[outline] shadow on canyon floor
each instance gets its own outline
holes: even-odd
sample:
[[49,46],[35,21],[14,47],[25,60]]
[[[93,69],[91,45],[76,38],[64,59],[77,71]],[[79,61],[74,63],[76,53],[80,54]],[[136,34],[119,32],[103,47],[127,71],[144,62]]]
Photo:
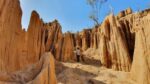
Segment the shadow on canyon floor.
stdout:
[[80,63],[90,65],[97,67],[103,66],[102,65],[100,61],[100,60],[92,58],[89,58],[84,56],[84,60],[86,61]]
[[[93,64],[96,65],[93,63],[94,64],[90,63],[84,63],[80,62],[82,63],[77,63],[76,67],[75,65],[70,65],[72,66],[71,68],[69,64],[69,66],[64,65],[61,63],[57,62],[56,64],[57,68],[56,66],[56,72],[58,79],[58,81],[62,83],[63,84],[72,84],[70,83],[66,83],[66,81],[82,81],[80,82],[84,81],[85,82],[81,84],[107,84],[105,83],[104,82],[93,79],[94,78],[98,76],[96,73],[92,73],[92,72],[81,69],[79,69],[83,66],[88,66],[88,64],[92,64],[90,66],[93,66]],[[89,68],[89,70],[94,68],[90,67]],[[97,67],[101,67],[99,66],[94,66]],[[78,65],[79,64],[81,65]]]

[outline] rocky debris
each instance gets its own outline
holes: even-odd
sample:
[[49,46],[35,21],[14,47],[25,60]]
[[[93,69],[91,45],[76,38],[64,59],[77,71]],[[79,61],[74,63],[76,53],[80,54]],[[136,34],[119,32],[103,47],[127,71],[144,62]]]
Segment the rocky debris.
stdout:
[[[98,69],[98,67],[96,68],[92,66],[85,65],[78,63],[65,63],[59,62],[59,66],[56,66],[56,70],[60,69],[61,66],[62,68],[61,72],[60,70],[59,73],[58,72],[57,77],[58,81],[59,79],[58,84],[92,84],[88,82],[91,78],[95,76],[95,75],[93,74],[97,72],[96,69]],[[94,73],[90,73],[90,71],[89,72],[84,70],[90,70],[89,68],[92,68],[91,71],[95,72]],[[95,83],[93,84],[97,84],[99,83]],[[82,68],[83,70],[80,69]]]
[[68,70],[64,70],[60,75],[59,73],[58,78],[60,81],[58,82],[62,82],[64,84],[87,84],[86,79],[85,77],[80,77],[82,76],[74,72],[76,71],[72,69],[66,69]]
[[122,11],[118,13],[117,18],[119,19],[126,16],[130,14],[132,14],[132,9],[131,8],[127,8],[127,9]]
[[125,15],[133,14],[132,13],[132,9],[131,8],[127,8],[125,11]]
[[132,78],[139,84],[150,84],[150,28],[149,30],[150,22],[150,14],[148,14],[145,16],[141,15],[144,13],[137,13],[139,14],[135,14],[133,26],[134,32],[136,33],[135,42],[135,49],[133,58],[133,62],[131,72]]
[[0,73],[0,83],[3,84],[57,84],[55,73],[55,67],[53,55],[50,53],[46,53],[44,54],[43,54],[40,60],[35,64],[28,66],[28,68],[26,68],[26,69],[11,73]]
[[140,13],[140,17],[146,16],[148,16],[146,15],[150,13],[150,9],[146,9],[140,12],[138,13]]
[[83,52],[84,58],[84,62],[83,63],[95,66],[100,67],[101,66],[100,55],[99,49],[92,48],[88,48],[87,50]]
[[119,19],[125,16],[125,11],[122,11],[118,13],[117,18]]

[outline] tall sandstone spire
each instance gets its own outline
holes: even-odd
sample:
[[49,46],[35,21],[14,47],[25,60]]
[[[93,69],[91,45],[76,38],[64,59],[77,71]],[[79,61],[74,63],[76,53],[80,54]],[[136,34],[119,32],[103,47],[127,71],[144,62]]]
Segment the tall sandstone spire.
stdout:
[[[45,31],[45,25],[41,19],[36,11],[33,11],[32,13],[30,22],[29,27],[27,32],[22,29],[21,25],[22,11],[21,9],[19,0],[1,0],[0,3],[0,83],[3,84],[15,84],[22,83],[35,84],[39,83],[44,84],[42,83],[51,84],[56,84],[55,70],[54,63],[53,55],[51,54],[44,54],[45,52]],[[28,67],[28,69],[25,68]]]

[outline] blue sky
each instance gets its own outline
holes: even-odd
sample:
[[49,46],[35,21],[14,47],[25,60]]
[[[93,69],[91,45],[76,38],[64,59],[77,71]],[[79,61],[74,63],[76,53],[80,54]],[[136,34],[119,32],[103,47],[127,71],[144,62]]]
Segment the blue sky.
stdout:
[[[74,32],[79,31],[85,28],[91,27],[95,24],[89,19],[89,15],[91,11],[91,9],[89,5],[88,7],[86,0],[20,0],[21,2],[21,6],[23,11],[22,26],[27,29],[28,27],[29,22],[31,14],[32,11],[35,10],[39,13],[40,17],[46,22],[50,22],[54,20],[55,19],[57,19],[61,25],[62,26],[62,30],[63,32],[70,31]],[[120,11],[129,7],[130,7],[135,11],[138,9],[142,10],[147,8],[150,7],[150,0],[108,0],[108,2],[104,4],[101,10],[100,15],[101,16],[100,21],[102,21],[105,17],[109,10],[109,6],[110,4],[113,8],[115,14],[116,14]]]

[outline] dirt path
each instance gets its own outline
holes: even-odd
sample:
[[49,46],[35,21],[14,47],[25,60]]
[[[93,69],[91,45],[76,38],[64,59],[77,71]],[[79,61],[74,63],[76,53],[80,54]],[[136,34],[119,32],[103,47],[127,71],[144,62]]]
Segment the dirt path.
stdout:
[[129,72],[115,71],[111,69],[107,69],[101,66],[99,54],[99,50],[92,49],[88,49],[88,50],[84,52],[84,57],[85,61],[83,62],[78,63],[74,62],[76,63],[71,63],[57,62],[56,68],[57,76],[57,77],[59,84],[136,84],[131,80],[130,75],[130,73]]
[[65,69],[63,67],[62,70],[58,75],[57,73],[57,79],[58,77],[59,84],[135,84],[130,78],[130,77],[128,72],[114,71],[110,69],[108,69],[101,67],[90,65],[85,64],[81,63],[61,63]]

